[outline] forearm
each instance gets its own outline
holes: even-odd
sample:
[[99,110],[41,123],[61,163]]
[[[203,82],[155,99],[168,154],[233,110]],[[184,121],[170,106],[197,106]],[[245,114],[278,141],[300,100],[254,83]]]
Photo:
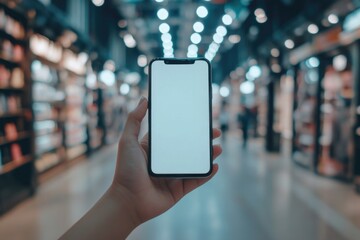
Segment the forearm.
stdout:
[[83,217],[69,230],[59,239],[88,239],[125,239],[140,223],[132,206],[131,207],[131,202],[125,194],[123,196],[119,193],[111,189],[109,189],[104,195],[87,214]]

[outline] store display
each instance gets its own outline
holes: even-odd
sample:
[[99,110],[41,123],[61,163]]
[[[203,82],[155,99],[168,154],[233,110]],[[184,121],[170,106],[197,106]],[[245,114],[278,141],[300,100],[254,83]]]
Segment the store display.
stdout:
[[[33,81],[33,108],[35,121],[34,124],[34,129],[36,137],[35,142],[35,150],[37,158],[35,165],[38,172],[42,173],[64,161],[65,157],[63,143],[63,133],[64,129],[62,119],[61,119],[64,107],[65,94],[63,90],[59,89],[61,85],[57,71],[54,67],[51,67],[39,60],[34,60],[31,65],[31,73]],[[55,161],[54,155],[57,157]]]
[[47,153],[43,154],[40,158],[38,158],[35,165],[36,165],[36,169],[41,173],[46,171],[46,170],[50,169],[55,166],[62,162],[61,155],[63,154],[60,152],[56,152],[54,153]]
[[28,43],[27,34],[27,21],[25,16],[16,6],[8,7],[6,1],[0,2],[0,186],[0,214],[8,210],[31,195],[35,189],[35,172],[33,172],[34,164],[33,142],[32,135],[32,120],[29,77],[25,74],[29,71],[29,64],[26,57]]
[[295,161],[307,167],[312,168],[314,163],[316,136],[316,123],[315,119],[316,115],[317,95],[318,91],[318,81],[319,81],[316,67],[310,67],[303,62],[299,71],[298,71],[296,83],[298,91],[295,96],[295,102],[296,108],[294,114],[294,127],[295,133],[293,143],[293,156]]
[[68,160],[72,160],[86,153],[87,149],[86,143],[88,139],[87,130],[87,116],[85,110],[85,78],[74,73],[67,70],[65,70],[61,72],[61,78],[65,84],[66,102],[66,107],[65,111],[66,115],[65,124],[65,144]]
[[352,177],[352,173],[351,168],[352,164],[354,144],[353,145],[352,131],[355,120],[352,114],[353,99],[354,95],[353,88],[353,80],[352,73],[349,66],[339,66],[339,59],[334,58],[334,64],[327,67],[324,79],[323,80],[323,89],[321,111],[321,135],[319,141],[321,147],[319,159],[318,172],[324,175],[335,177]]

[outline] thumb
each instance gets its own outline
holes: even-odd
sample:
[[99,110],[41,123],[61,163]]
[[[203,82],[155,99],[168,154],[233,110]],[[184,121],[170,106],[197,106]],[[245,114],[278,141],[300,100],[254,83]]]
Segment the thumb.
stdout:
[[133,111],[128,114],[128,116],[124,131],[124,135],[128,138],[135,138],[137,141],[139,133],[141,124],[141,123],[146,114],[147,108],[147,100],[145,97],[141,97],[141,98],[137,106]]

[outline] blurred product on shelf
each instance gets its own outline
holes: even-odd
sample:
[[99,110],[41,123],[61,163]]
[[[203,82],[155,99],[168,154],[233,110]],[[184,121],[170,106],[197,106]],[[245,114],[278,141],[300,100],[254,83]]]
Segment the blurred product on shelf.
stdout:
[[18,63],[24,59],[24,51],[23,47],[17,44],[14,44],[12,43],[8,40],[1,40],[0,38],[0,57],[4,59],[4,60],[11,61],[17,63]]
[[17,39],[21,40],[24,39],[25,35],[25,30],[21,23],[13,18],[9,16],[5,13],[3,9],[0,9],[0,31],[10,35],[14,38]]
[[19,68],[16,68],[12,69],[12,70],[1,64],[0,65],[0,88],[13,88],[20,89],[24,87],[24,75],[23,71]]
[[30,48],[33,54],[50,62],[58,64],[62,59],[63,55],[63,51],[60,45],[51,41],[47,38],[46,37],[39,34],[35,34],[30,37]]
[[9,95],[1,94],[0,92],[0,114],[2,115],[18,113],[20,110],[21,112],[21,101],[20,96],[16,95]]
[[9,141],[16,140],[18,137],[18,135],[17,131],[16,126],[14,123],[7,123],[4,128],[5,130],[5,135],[7,140]]

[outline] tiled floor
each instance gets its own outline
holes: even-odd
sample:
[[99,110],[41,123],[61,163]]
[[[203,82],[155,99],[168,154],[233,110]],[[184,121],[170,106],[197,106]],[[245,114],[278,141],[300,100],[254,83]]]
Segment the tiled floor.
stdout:
[[[163,240],[184,239],[188,240],[197,239],[282,239],[303,240],[322,239],[326,240],[337,239],[360,239],[360,196],[356,195],[351,186],[328,179],[317,177],[305,170],[293,165],[289,157],[263,153],[260,140],[252,142],[246,150],[242,150],[240,140],[235,136],[229,136],[224,145],[224,154],[219,158],[220,170],[217,176],[210,182],[186,197],[167,213],[140,226],[130,235],[129,239],[150,239]],[[113,172],[116,147],[110,146],[93,155],[89,161],[85,161],[44,183],[35,197],[25,202],[12,211],[0,218],[0,239],[56,239],[92,206],[110,184]]]

